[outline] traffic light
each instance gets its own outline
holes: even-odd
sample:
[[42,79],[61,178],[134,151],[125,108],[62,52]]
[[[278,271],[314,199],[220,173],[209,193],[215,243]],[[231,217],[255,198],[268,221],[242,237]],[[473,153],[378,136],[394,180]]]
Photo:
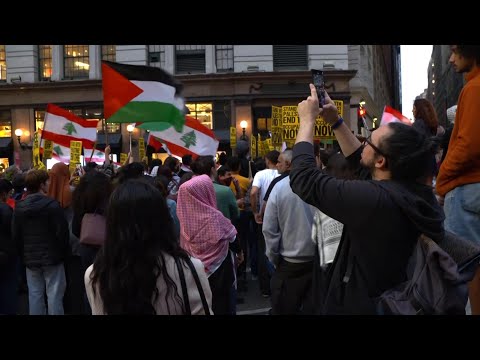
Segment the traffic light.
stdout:
[[357,122],[358,132],[361,133],[361,128],[364,127],[364,121],[363,119],[366,114],[366,110],[361,106],[358,108],[357,115]]

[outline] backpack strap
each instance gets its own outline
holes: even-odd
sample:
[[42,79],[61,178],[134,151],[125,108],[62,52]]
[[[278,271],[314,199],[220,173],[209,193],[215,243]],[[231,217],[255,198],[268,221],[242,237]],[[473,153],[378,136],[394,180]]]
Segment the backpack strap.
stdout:
[[191,311],[188,293],[186,285],[185,277],[183,269],[178,258],[174,257],[177,268],[178,268],[180,279],[182,290],[183,297],[185,308],[185,315],[191,315]]
[[195,268],[189,257],[188,257],[186,261],[191,271],[198,289],[199,293],[202,303],[204,309],[205,315],[211,315],[210,312],[208,304],[199,278]]

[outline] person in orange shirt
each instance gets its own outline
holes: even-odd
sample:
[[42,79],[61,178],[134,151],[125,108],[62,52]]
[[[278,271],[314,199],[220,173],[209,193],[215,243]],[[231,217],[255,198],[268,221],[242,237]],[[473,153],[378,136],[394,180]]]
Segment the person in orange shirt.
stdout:
[[[437,193],[444,198],[445,229],[480,245],[480,142],[478,138],[480,131],[480,45],[451,45],[452,53],[449,60],[456,72],[465,74],[466,83],[459,96],[453,131],[449,142],[448,151],[444,160],[441,165],[436,184]],[[477,274],[470,284],[469,295],[473,315],[480,314],[480,272],[478,270]]]

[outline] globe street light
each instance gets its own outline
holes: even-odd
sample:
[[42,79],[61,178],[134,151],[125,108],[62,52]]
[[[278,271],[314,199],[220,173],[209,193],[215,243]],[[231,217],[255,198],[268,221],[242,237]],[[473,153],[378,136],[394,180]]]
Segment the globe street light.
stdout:
[[130,157],[132,154],[132,133],[134,130],[134,125],[130,124],[128,125],[127,126],[127,130],[129,134],[129,143],[130,153]]
[[242,136],[239,138],[242,140],[247,140],[247,138],[245,132],[248,124],[247,121],[243,120],[240,123],[240,125],[242,129]]

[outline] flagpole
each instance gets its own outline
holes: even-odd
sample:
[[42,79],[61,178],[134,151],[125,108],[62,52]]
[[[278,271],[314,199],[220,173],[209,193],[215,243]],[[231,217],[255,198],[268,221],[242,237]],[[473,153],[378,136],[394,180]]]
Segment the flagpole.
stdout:
[[89,162],[92,162],[93,155],[96,147],[97,141],[95,141],[93,146],[93,150],[92,148],[90,159]]
[[[102,126],[104,131],[105,143],[105,148],[109,145],[108,140],[107,128],[106,124],[106,120],[104,117],[102,120]],[[110,155],[111,157],[111,153],[109,156],[109,160],[111,160]]]

